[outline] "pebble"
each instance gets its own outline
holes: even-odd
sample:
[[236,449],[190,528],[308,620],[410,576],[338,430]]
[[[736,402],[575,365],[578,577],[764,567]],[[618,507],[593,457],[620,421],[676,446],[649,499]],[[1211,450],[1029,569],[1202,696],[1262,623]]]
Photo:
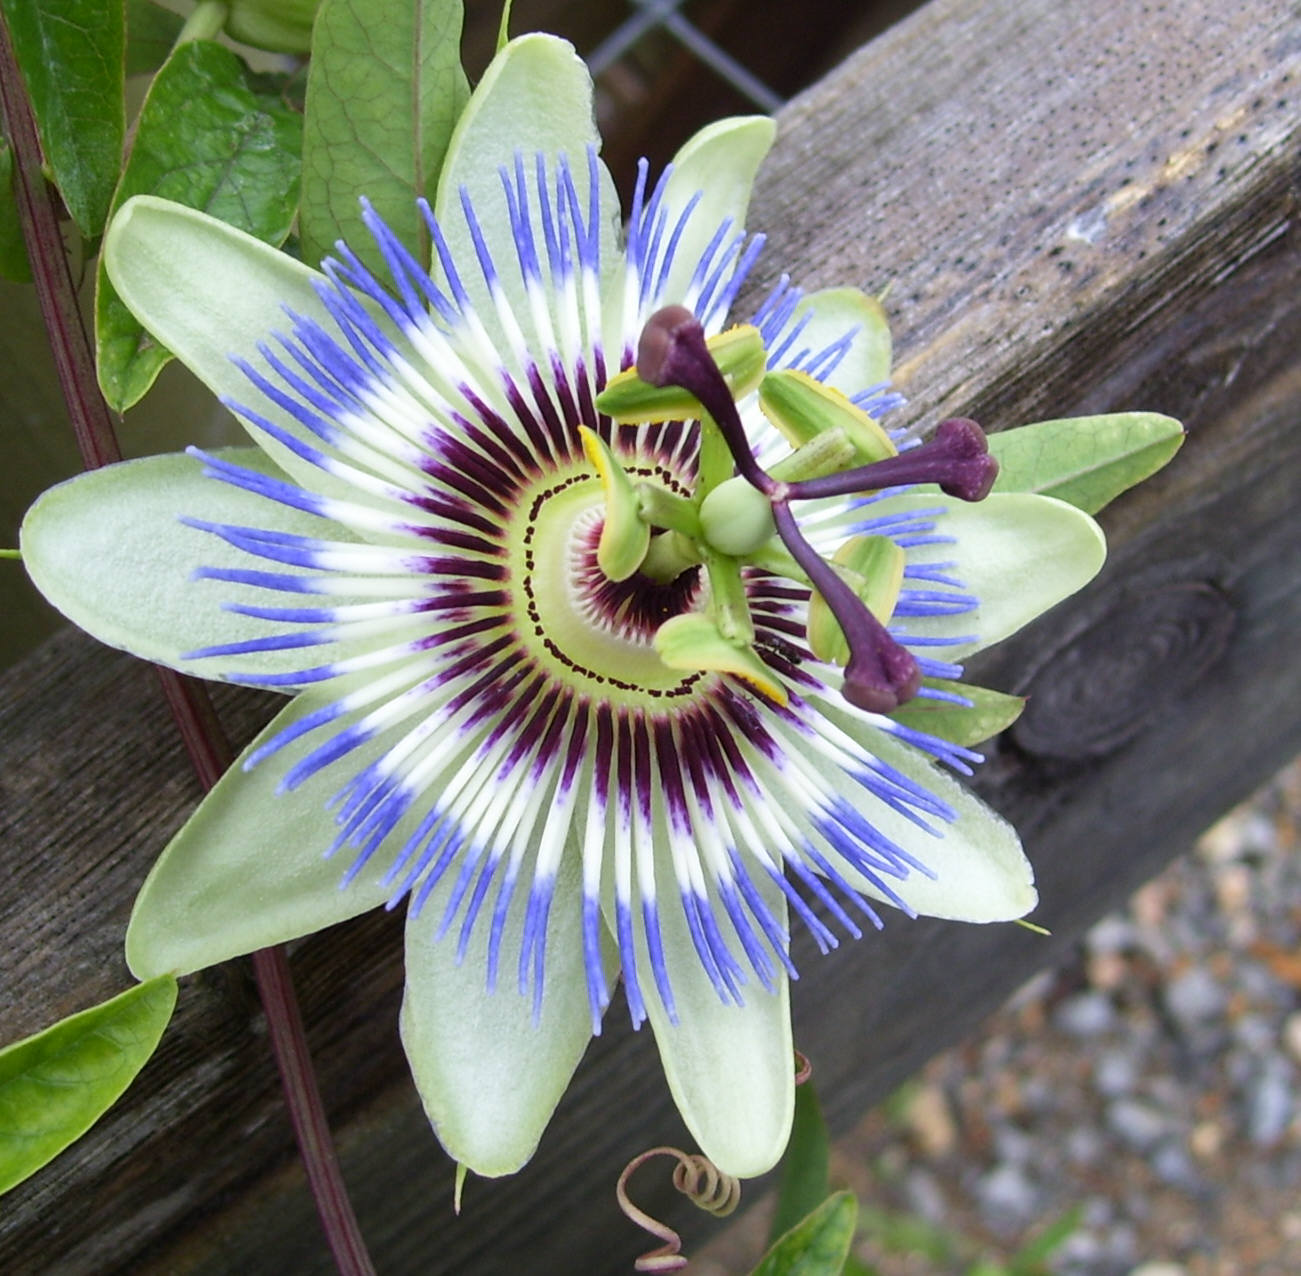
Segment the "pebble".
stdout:
[[1126,1144],[1138,1151],[1145,1151],[1152,1147],[1171,1132],[1171,1123],[1166,1114],[1144,1101],[1122,1097],[1107,1104],[1106,1119],[1108,1127]]
[[1270,1019],[1260,1014],[1245,1014],[1234,1024],[1233,1035],[1236,1042],[1252,1054],[1262,1056],[1273,1051],[1277,1038],[1277,1033],[1274,1025]]
[[1157,1261],[1153,1262],[1145,1262],[1130,1270],[1129,1276],[1187,1276],[1187,1269],[1181,1264],[1173,1262]]
[[1075,1165],[1086,1166],[1097,1164],[1102,1158],[1105,1150],[1105,1139],[1091,1126],[1078,1126],[1067,1134],[1065,1142],[1065,1153],[1068,1160]]
[[1301,1011],[1290,1014],[1284,1023],[1282,1036],[1285,1047],[1294,1060],[1301,1062]]
[[1222,1150],[1225,1139],[1225,1129],[1217,1122],[1208,1120],[1196,1124],[1189,1137],[1189,1145],[1194,1155],[1205,1160],[1211,1160],[1218,1157]]
[[1117,1048],[1106,1051],[1099,1056],[1094,1067],[1093,1084],[1098,1093],[1108,1098],[1114,1098],[1133,1093],[1137,1085],[1141,1069],[1140,1061],[1134,1052],[1125,1048]]
[[1221,1016],[1225,1010],[1227,999],[1224,989],[1203,966],[1193,966],[1170,982],[1165,991],[1165,1003],[1171,1015],[1181,1027],[1186,1029],[1198,1027]]
[[1091,986],[1102,991],[1113,992],[1121,987],[1129,977],[1130,967],[1127,958],[1121,954],[1113,952],[1101,952],[1088,957],[1087,974]]
[[916,1167],[909,1171],[904,1183],[904,1191],[910,1210],[930,1222],[940,1226],[944,1223],[949,1211],[949,1206],[938,1180],[935,1175],[920,1167]]
[[1247,1105],[1247,1133],[1252,1142],[1258,1146],[1270,1146],[1280,1141],[1287,1130],[1293,1114],[1292,1069],[1286,1060],[1279,1056],[1273,1056],[1265,1060],[1248,1092]]
[[1009,1125],[1001,1125],[994,1130],[994,1141],[995,1153],[999,1160],[1018,1165],[1024,1165],[1032,1159],[1038,1149],[1038,1143],[1032,1135]]
[[1115,1022],[1116,1016],[1111,999],[1105,993],[1092,991],[1076,994],[1066,999],[1058,1006],[1054,1015],[1054,1022],[1059,1029],[1072,1036],[1084,1039],[1100,1036],[1109,1030]]
[[1014,1164],[1002,1163],[981,1178],[977,1186],[977,1195],[988,1224],[997,1232],[1005,1234],[1016,1232],[1038,1217],[1040,1206],[1040,1193],[1022,1168]]
[[1151,1165],[1156,1175],[1170,1186],[1192,1194],[1197,1194],[1204,1189],[1205,1184],[1184,1147],[1178,1141],[1170,1140],[1161,1144],[1151,1156]]
[[1099,1265],[1103,1256],[1103,1245],[1100,1239],[1087,1230],[1077,1230],[1063,1242],[1056,1252],[1056,1269],[1071,1276],[1092,1276],[1099,1271]]
[[947,1155],[957,1143],[957,1133],[949,1102],[942,1088],[936,1085],[925,1085],[918,1090],[908,1107],[907,1121],[923,1152],[930,1157],[941,1157]]
[[1133,923],[1127,918],[1118,914],[1113,914],[1096,923],[1088,932],[1085,942],[1090,952],[1095,955],[1111,955],[1120,954],[1134,947],[1136,942],[1136,932]]

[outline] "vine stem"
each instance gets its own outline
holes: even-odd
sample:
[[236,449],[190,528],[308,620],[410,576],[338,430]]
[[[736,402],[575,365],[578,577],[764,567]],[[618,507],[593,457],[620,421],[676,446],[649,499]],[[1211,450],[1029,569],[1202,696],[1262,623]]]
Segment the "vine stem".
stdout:
[[[92,469],[123,459],[114,420],[98,387],[93,349],[82,316],[52,193],[45,180],[38,134],[4,19],[0,14],[0,106],[14,159],[15,196],[40,308],[46,326],[60,384],[85,469]],[[341,1276],[375,1276],[343,1179],[331,1137],[285,952],[277,945],[252,954],[255,975],[291,1121],[326,1238]],[[212,788],[233,759],[232,749],[203,684],[173,671],[158,667],[159,680],[195,772],[205,792]]]

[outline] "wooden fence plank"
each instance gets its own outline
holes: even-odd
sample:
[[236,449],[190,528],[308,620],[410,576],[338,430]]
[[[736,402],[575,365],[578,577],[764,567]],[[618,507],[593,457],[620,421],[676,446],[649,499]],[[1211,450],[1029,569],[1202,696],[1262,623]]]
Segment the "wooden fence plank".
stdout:
[[[1301,505],[1295,500],[1301,409],[1301,255],[1295,223],[1301,131],[1301,47],[1291,6],[1268,0],[1225,6],[1128,0],[934,0],[784,111],[782,136],[761,180],[752,222],[771,233],[766,268],[811,284],[892,285],[889,304],[901,341],[900,375],[919,419],[960,411],[999,427],[1038,417],[1142,406],[1183,416],[1191,437],[1176,465],[1106,515],[1113,556],[1096,586],[974,666],[982,681],[1033,693],[1031,712],[994,750],[977,787],[1018,824],[1039,870],[1049,941],[1018,930],[893,921],[884,934],[820,960],[805,951],[795,996],[797,1039],[814,1060],[825,1105],[840,1126],[976,1021],[1299,747]],[[682,1138],[649,1039],[629,1033],[616,1012],[589,1054],[534,1163],[513,1181],[469,1184],[465,1215],[450,1216],[451,1171],[417,1109],[397,1046],[400,942],[392,917],[367,917],[296,946],[293,961],[360,1217],[383,1273],[625,1272],[640,1242],[614,1211],[613,1182],[625,1159],[649,1144]],[[92,1135],[5,1199],[0,1224],[0,1269],[13,1273],[310,1273],[330,1270],[292,1151],[248,971],[239,963],[186,981],[177,1020],[138,1085]],[[123,986],[119,936],[144,868],[198,796],[147,670],[67,634],[6,678],[0,706],[5,1035],[12,1038]],[[222,710],[241,739],[270,711],[263,698],[222,691]],[[670,1193],[650,1183],[641,1195],[654,1206]]]

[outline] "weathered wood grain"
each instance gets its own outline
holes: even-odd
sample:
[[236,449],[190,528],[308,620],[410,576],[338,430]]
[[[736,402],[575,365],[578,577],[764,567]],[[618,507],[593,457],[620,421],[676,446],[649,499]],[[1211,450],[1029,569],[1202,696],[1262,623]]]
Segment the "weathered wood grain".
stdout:
[[[1183,416],[1191,438],[1174,467],[1106,513],[1112,559],[1093,588],[977,664],[980,679],[1033,694],[1031,712],[994,750],[978,787],[1019,825],[1040,873],[1047,941],[1018,930],[895,921],[884,934],[820,960],[805,951],[795,996],[797,1040],[813,1059],[832,1122],[842,1124],[985,1014],[1301,744],[1300,556],[1301,256],[1295,224],[1301,144],[1301,44],[1294,5],[1250,0],[1236,7],[1113,0],[938,0],[870,46],[784,112],[782,138],[762,177],[752,221],[770,232],[766,266],[812,284],[889,285],[903,381],[920,419],[960,410],[998,427],[1049,415],[1143,407]],[[392,918],[368,917],[297,945],[293,960],[360,1219],[383,1273],[625,1272],[641,1241],[614,1211],[612,1183],[625,1160],[646,1145],[682,1138],[649,1039],[628,1033],[616,1013],[585,1061],[534,1163],[513,1181],[469,1184],[462,1219],[450,1216],[451,1174],[411,1095],[396,1037],[400,941]],[[301,1180],[247,970],[236,964],[186,981],[177,1020],[140,1081],[99,1129],[0,1205],[0,1270],[17,1273],[316,1273],[330,1270]],[[119,941],[135,885],[197,795],[147,670],[67,634],[6,679],[0,707],[5,1036],[13,1037],[123,986]],[[223,692],[222,711],[242,738],[270,711],[266,700]],[[638,1194],[652,1204],[670,1194],[650,1174]]]

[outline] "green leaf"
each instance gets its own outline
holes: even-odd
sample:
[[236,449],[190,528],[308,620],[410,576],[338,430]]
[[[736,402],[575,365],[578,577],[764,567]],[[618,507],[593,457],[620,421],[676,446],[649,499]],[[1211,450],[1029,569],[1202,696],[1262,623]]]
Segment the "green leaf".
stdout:
[[973,702],[968,708],[949,701],[917,697],[890,715],[895,721],[911,728],[931,734],[964,747],[972,747],[998,734],[1018,719],[1025,705],[1024,698],[969,684],[940,679],[928,678],[923,680],[923,687],[959,694]]
[[1177,420],[1156,413],[1133,412],[1045,421],[990,435],[989,450],[999,461],[1000,470],[993,492],[1033,492],[1055,497],[1089,513],[1097,512],[1122,492],[1159,470],[1175,455],[1184,440],[1183,427]]
[[882,1276],[878,1268],[868,1265],[851,1253],[847,1257],[842,1269],[842,1276]]
[[[157,74],[142,108],[132,153],[112,203],[115,211],[132,195],[153,194],[202,210],[274,246],[283,242],[292,227],[297,206],[301,121],[283,104],[274,83],[253,75],[236,55],[212,41],[193,41],[180,46]],[[123,411],[142,397],[171,355],[148,334],[119,298],[101,256],[96,293],[96,330],[99,383],[113,409]]]
[[858,1209],[855,1197],[849,1191],[841,1191],[831,1196],[793,1228],[784,1234],[762,1259],[751,1276],[838,1276],[843,1271],[854,1236]]
[[16,282],[28,282],[32,277],[15,196],[12,152],[4,138],[0,137],[0,277]]
[[149,0],[127,0],[126,7],[127,34],[126,53],[126,73],[127,77],[151,73],[166,61],[184,25],[184,21],[180,15]]
[[1083,1215],[1083,1207],[1075,1206],[1047,1225],[1013,1255],[1010,1261],[1010,1271],[1017,1276],[1045,1276],[1049,1269],[1047,1265],[1054,1252],[1063,1245],[1080,1226]]
[[87,1131],[120,1096],[153,1053],[174,1009],[177,992],[175,978],[164,976],[142,984],[94,1008],[75,1014],[43,1031],[0,1051],[0,1193],[24,1180]]
[[125,131],[124,84],[125,28],[123,0],[0,0],[35,116],[45,159],[67,208],[83,235],[92,239],[102,231],[121,164]]
[[870,1237],[874,1247],[888,1254],[911,1254],[924,1261],[928,1270],[952,1270],[957,1267],[962,1238],[918,1215],[905,1211],[882,1210],[865,1204],[860,1213],[861,1233]]
[[470,94],[458,53],[463,14],[461,0],[325,0],[317,14],[307,88],[303,146],[303,192],[300,230],[305,260],[314,265],[341,237],[375,270],[382,261],[361,219],[358,197],[364,195],[405,245],[422,260],[428,260],[428,235],[414,200],[433,196],[452,132]]
[[794,1227],[828,1196],[829,1135],[813,1085],[807,1081],[796,1089],[794,1122],[790,1141],[783,1159],[777,1206],[769,1233],[770,1244]]

